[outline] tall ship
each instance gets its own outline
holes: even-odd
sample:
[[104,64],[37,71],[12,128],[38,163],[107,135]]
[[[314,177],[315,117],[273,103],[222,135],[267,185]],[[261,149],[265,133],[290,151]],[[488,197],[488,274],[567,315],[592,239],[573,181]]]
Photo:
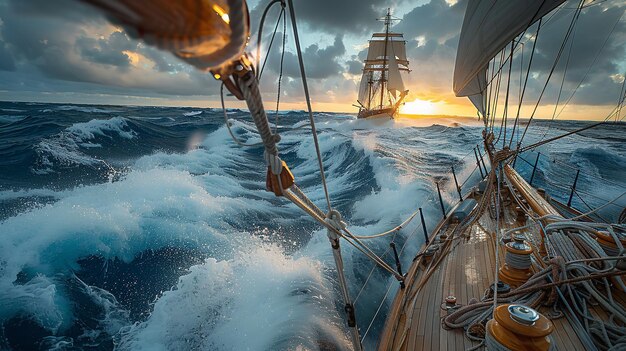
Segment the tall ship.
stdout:
[[385,31],[380,33],[374,33],[369,43],[358,93],[357,106],[359,107],[358,118],[369,118],[382,117],[393,118],[396,114],[408,92],[404,85],[401,72],[410,72],[406,52],[406,43],[402,33],[390,32],[390,25],[398,19],[392,17],[389,8],[387,14],[381,19],[384,23]]

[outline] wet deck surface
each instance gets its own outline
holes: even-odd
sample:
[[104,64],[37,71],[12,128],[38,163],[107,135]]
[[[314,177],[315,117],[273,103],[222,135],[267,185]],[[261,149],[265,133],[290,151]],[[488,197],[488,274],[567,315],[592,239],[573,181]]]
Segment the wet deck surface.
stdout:
[[[406,289],[398,294],[391,309],[379,346],[379,350],[465,350],[479,345],[479,342],[473,341],[466,337],[463,329],[448,330],[443,328],[442,320],[448,313],[441,307],[447,296],[452,295],[457,298],[457,303],[466,306],[472,299],[481,300],[485,292],[494,281],[496,262],[496,249],[494,235],[483,228],[494,228],[494,223],[487,210],[478,222],[457,237],[445,240],[440,245],[450,245],[447,254],[442,255],[439,264],[423,265],[423,257],[418,257],[409,272],[408,277],[413,277],[408,282]],[[566,317],[551,320],[555,327],[552,337],[557,350],[585,350],[572,326]],[[500,221],[501,228],[512,228],[520,226],[515,222],[513,209],[509,205]],[[451,224],[440,228],[439,232],[450,236],[456,226]],[[500,246],[498,253],[500,265],[504,262],[504,250]],[[623,302],[624,294],[617,293],[616,299]]]

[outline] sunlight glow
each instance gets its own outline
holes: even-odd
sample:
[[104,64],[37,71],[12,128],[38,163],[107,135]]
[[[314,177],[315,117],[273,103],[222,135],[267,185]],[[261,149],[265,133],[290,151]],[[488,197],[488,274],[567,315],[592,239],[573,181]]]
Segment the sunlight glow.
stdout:
[[126,55],[128,57],[129,61],[133,66],[137,66],[139,63],[140,59],[140,55],[137,53],[132,51],[126,50],[122,51],[122,53]]
[[406,102],[400,109],[400,114],[423,115],[429,115],[435,113],[435,106],[434,102],[416,99],[410,102]]
[[229,16],[223,8],[216,4],[213,5],[213,10],[219,15],[226,24],[230,24],[230,20]]

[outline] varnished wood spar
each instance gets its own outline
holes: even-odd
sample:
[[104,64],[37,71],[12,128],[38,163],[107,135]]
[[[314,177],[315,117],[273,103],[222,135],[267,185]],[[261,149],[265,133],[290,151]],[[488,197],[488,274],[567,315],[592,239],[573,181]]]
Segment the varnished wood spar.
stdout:
[[[479,344],[465,337],[463,329],[449,330],[442,328],[442,320],[447,314],[441,307],[447,295],[455,295],[458,303],[465,306],[473,299],[480,300],[484,293],[495,280],[495,268],[496,242],[494,233],[484,228],[494,228],[494,221],[487,210],[475,224],[462,233],[440,245],[449,245],[448,253],[442,256],[434,269],[431,265],[424,266],[422,253],[437,242],[435,238],[443,234],[451,235],[456,227],[449,216],[438,224],[431,236],[431,244],[425,244],[408,271],[405,290],[399,290],[393,302],[378,345],[378,350],[465,350]],[[559,213],[516,173],[514,169],[505,166],[505,174],[520,196],[524,197],[537,216]],[[552,336],[558,350],[585,350],[574,329],[567,318],[553,319],[556,330]],[[506,199],[499,225],[503,231],[519,226],[516,220],[515,200]],[[626,300],[626,294],[620,291],[615,291],[615,299],[621,303]],[[601,316],[606,313],[600,308],[592,308],[594,314]],[[499,262],[504,262],[504,249],[499,247]],[[537,231],[530,233],[538,243],[541,234]]]
[[520,194],[520,195],[524,197],[534,212],[540,216],[553,215],[561,217],[559,213],[549,202],[539,195],[537,191],[531,186],[509,165],[504,165],[504,171],[507,178]]

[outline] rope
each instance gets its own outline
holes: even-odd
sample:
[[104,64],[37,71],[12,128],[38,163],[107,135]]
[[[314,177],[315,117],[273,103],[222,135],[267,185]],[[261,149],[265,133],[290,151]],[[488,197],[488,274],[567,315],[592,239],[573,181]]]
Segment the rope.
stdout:
[[368,327],[362,337],[361,342],[363,342],[368,334],[382,307],[390,291],[393,284],[389,284],[385,294],[382,299]]
[[[496,244],[495,257],[494,286],[493,311],[495,311],[497,304],[497,298],[498,292],[496,287],[498,286],[499,277],[498,272],[499,274],[499,231],[500,209],[500,199],[501,195],[500,182],[500,178],[496,175],[497,188],[496,197],[496,212],[495,235],[495,240]],[[493,173],[497,172],[501,172],[501,165],[498,165],[497,168],[492,169]]]
[[507,252],[505,256],[505,261],[507,265],[513,268],[519,269],[523,270],[531,268],[531,255],[517,254],[511,252]]
[[[284,12],[284,5],[283,3],[283,7],[280,12],[271,38],[270,43],[266,52],[266,53],[263,64],[261,67],[257,77],[258,80],[261,80],[262,74],[263,76],[264,69],[269,58],[269,53],[273,44],[277,30],[278,26],[280,23],[281,18],[283,18]],[[284,41],[285,34],[283,30],[283,43]]]
[[[255,62],[255,66],[256,68],[260,67],[260,55],[262,35],[265,19],[268,12],[271,7],[275,4],[280,2],[284,4],[284,0],[272,0],[265,8],[261,18],[257,35],[257,42]],[[260,77],[257,73],[256,77],[260,79]],[[272,40],[273,42],[273,35]],[[270,47],[271,49],[271,42]],[[268,51],[269,53],[269,48]]]
[[522,135],[518,144],[518,150],[527,132],[529,126],[534,118],[536,112],[550,80],[554,72],[557,65],[562,54],[566,44],[580,15],[582,6],[585,0],[580,0],[578,8],[574,14],[567,31],[563,42],[558,52],[553,65],[549,73],[545,83],[539,96],[532,113]]
[[259,92],[258,81],[254,75],[250,72],[242,77],[236,76],[237,82],[241,90],[262,140],[268,155],[278,156],[278,150],[276,144],[278,140],[272,133],[268,122],[262,99]]
[[328,208],[329,212],[332,209],[323,165],[315,123],[313,116],[310,98],[304,65],[298,33],[295,14],[293,4],[293,0],[286,0],[288,1],[295,41],[300,70],[308,113],[311,126],[314,143],[320,171],[320,174]]
[[235,136],[231,129],[231,128],[226,111],[224,100],[224,94],[223,90],[224,88],[224,84],[223,81],[220,87],[220,96],[222,111],[224,116],[225,124],[230,135],[233,141],[238,145],[244,147],[255,147],[263,145],[263,142],[248,144],[241,141]]
[[[275,128],[274,133],[277,134],[278,132],[280,116],[279,113],[279,109],[281,93],[281,85],[283,74],[283,68],[285,51],[286,41],[286,15],[283,19],[283,28],[282,47],[279,74],[277,88],[276,108],[275,117]],[[281,14],[284,13],[284,7],[281,12]]]
[[354,235],[355,238],[360,239],[372,239],[386,236],[391,234],[396,233],[399,231],[411,222],[419,212],[420,211],[415,211],[414,213],[409,216],[406,220],[399,225],[392,229],[381,233],[369,235]]

